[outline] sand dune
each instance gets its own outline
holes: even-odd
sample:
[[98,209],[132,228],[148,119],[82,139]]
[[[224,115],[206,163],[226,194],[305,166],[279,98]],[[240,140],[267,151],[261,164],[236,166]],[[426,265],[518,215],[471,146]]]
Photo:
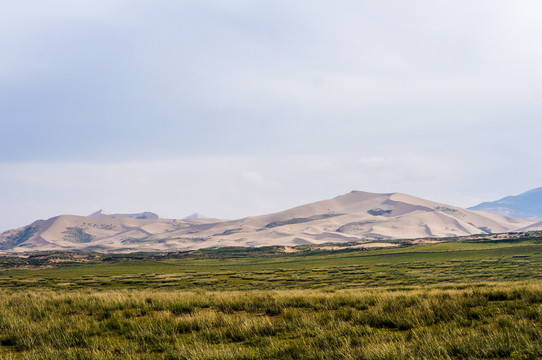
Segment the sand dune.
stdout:
[[89,215],[89,217],[106,218],[125,218],[148,219],[157,219],[160,217],[156,214],[151,212],[147,212],[131,214],[111,214],[108,212],[102,209],[100,209],[100,210]]
[[110,214],[102,210],[89,216],[62,215],[46,220],[41,220],[22,228],[9,231],[0,236],[0,250],[12,252],[52,250],[76,250],[105,252],[166,251],[181,251],[212,247],[281,245],[286,246],[309,244],[338,243],[352,241],[371,242],[383,240],[450,237],[489,233],[496,233],[542,229],[542,222],[533,220],[513,218],[492,213],[468,210],[399,193],[378,194],[354,191],[334,198],[300,206],[280,212],[234,220],[209,219],[196,216],[180,220],[174,219],[164,219],[153,213],[125,214]]

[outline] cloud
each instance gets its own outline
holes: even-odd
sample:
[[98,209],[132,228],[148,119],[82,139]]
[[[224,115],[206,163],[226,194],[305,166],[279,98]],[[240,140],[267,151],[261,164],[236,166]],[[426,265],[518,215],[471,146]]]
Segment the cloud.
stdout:
[[541,133],[542,50],[536,46],[542,34],[542,26],[537,16],[542,8],[537,1],[419,1],[412,3],[388,0],[376,2],[243,1],[77,1],[57,0],[4,3],[0,17],[0,130],[1,204],[9,204],[3,215],[9,225],[62,212],[86,213],[101,207],[127,212],[147,209],[175,217],[198,211],[210,216],[234,217],[277,210],[356,189],[372,191],[401,191],[459,205],[471,205],[468,199],[501,196],[539,186],[540,173],[536,167],[542,157],[538,144]]

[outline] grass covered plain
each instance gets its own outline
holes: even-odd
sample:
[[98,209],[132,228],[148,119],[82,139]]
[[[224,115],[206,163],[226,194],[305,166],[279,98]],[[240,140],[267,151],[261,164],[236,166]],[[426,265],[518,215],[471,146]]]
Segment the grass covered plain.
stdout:
[[256,250],[228,249],[202,251],[187,255],[93,256],[87,263],[55,262],[55,268],[28,269],[30,261],[4,257],[0,259],[0,352],[1,359],[496,359],[542,359],[542,240],[538,238],[487,241],[481,240],[458,241],[365,251],[348,247],[334,251],[306,249],[296,253],[280,253],[274,248]]

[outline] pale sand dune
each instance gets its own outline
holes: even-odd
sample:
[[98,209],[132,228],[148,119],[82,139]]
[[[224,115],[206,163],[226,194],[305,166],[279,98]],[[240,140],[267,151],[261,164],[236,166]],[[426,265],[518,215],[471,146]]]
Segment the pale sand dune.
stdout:
[[154,223],[148,224],[141,226],[141,229],[148,233],[153,234],[157,234],[175,230],[175,227],[170,223],[161,222],[159,223]]
[[112,214],[102,209],[89,215],[88,217],[103,218],[125,218],[148,219],[157,219],[161,218],[156,214],[151,212],[146,212],[131,214]]
[[539,221],[534,224],[529,225],[522,228],[517,231],[526,231],[541,230],[542,228],[542,221]]
[[430,208],[435,208],[443,205],[442,204],[428,200],[401,193],[394,193],[389,196],[389,201],[398,202],[404,203],[413,206],[418,206]]
[[[494,233],[542,229],[542,221],[518,219],[480,211],[473,211],[422,199],[401,193],[377,194],[354,191],[334,198],[297,207],[281,212],[229,221],[225,220],[201,218],[182,220],[165,219],[151,216],[145,219],[138,219],[138,214],[112,215],[101,211],[90,217],[63,215],[46,220],[37,221],[28,227],[13,230],[0,235],[0,250],[14,252],[23,251],[84,249],[104,252],[165,251],[180,251],[229,246],[258,246],[273,245],[290,246],[310,244],[339,243],[353,241],[451,237],[478,234],[490,231]],[[17,238],[25,229],[31,230],[24,239]]]

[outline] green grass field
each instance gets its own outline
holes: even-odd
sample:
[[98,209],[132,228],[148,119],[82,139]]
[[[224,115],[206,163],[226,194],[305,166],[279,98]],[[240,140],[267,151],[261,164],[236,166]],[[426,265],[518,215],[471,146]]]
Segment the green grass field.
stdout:
[[499,241],[480,240],[458,241],[364,251],[348,247],[335,251],[306,249],[296,253],[282,253],[275,249],[226,249],[171,255],[90,256],[84,264],[69,261],[69,255],[57,254],[25,259],[3,256],[0,263],[0,359],[389,359],[542,359],[542,238],[528,238]]

